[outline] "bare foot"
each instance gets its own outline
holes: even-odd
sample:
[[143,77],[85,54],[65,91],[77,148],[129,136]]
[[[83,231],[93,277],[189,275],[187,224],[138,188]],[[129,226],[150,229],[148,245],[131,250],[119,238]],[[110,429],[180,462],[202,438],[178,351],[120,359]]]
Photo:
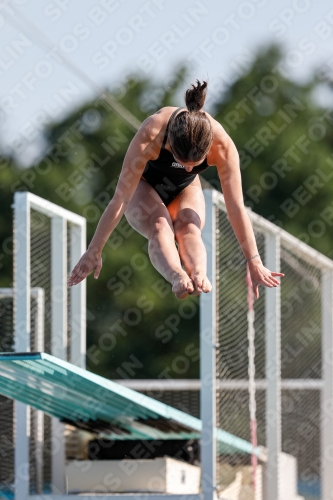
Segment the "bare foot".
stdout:
[[194,271],[191,276],[193,284],[194,284],[194,290],[191,294],[192,296],[196,296],[203,292],[206,293],[210,292],[212,290],[212,286],[205,273],[206,272],[200,271]]
[[194,287],[192,282],[186,272],[184,272],[176,275],[173,282],[172,287],[172,292],[175,293],[176,297],[181,300],[182,300],[188,297],[188,295],[193,293],[194,291]]

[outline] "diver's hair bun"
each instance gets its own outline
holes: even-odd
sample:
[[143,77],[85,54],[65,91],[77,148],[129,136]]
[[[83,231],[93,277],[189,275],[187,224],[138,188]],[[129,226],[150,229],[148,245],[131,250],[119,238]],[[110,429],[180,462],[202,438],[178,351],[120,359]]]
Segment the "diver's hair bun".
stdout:
[[199,80],[196,80],[196,85],[191,84],[193,88],[186,90],[185,97],[185,103],[187,108],[189,112],[197,112],[201,110],[204,104],[206,96],[207,90],[207,82],[205,81],[201,84]]

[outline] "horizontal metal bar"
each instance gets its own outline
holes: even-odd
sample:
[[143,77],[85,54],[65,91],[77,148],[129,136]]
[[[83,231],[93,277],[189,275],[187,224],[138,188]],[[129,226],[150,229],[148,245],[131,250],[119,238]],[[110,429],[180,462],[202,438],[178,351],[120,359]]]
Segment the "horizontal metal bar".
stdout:
[[103,495],[96,493],[92,493],[84,495],[80,494],[78,495],[74,494],[64,495],[36,495],[28,496],[26,500],[92,500],[96,498],[96,497],[100,500],[203,500],[203,495],[199,494],[185,494],[181,495],[171,494],[161,494],[145,493],[141,493],[125,494],[109,494]]
[[[31,294],[32,297],[38,299],[39,296],[43,296],[44,294],[44,289],[40,287],[32,287],[34,288],[30,288]],[[13,288],[0,288],[0,298],[9,297],[13,297]]]
[[[134,390],[147,392],[152,391],[200,391],[201,387],[201,381],[198,379],[153,380],[149,379],[134,380],[124,379],[119,380],[115,379],[114,382]],[[323,381],[320,379],[282,379],[281,384],[283,389],[312,390],[310,389],[319,390],[323,388]],[[249,381],[245,379],[241,379],[237,380],[217,380],[217,388],[221,390],[248,390],[249,386]],[[257,390],[265,389],[267,385],[265,379],[257,379],[255,382],[255,386]]]
[[[245,207],[251,221],[256,228],[260,229],[264,232],[266,232],[280,236],[281,241],[281,245],[283,245],[311,265],[317,268],[324,269],[333,269],[333,261],[286,231],[252,211],[249,207]],[[216,203],[219,208],[226,212],[226,207],[224,197],[220,192],[216,192],[215,197]]]
[[20,206],[24,206],[24,200],[28,200],[31,208],[36,210],[50,217],[59,216],[71,222],[80,226],[86,226],[86,219],[83,217],[44,199],[29,192],[16,192],[14,196],[14,204],[17,209],[20,209]]
[[[323,381],[319,379],[281,379],[281,388],[285,390],[321,390],[323,387]],[[220,390],[248,390],[249,386],[249,380],[228,380],[224,381],[219,380],[221,381],[217,381],[217,388]],[[267,383],[265,379],[259,379],[255,381],[255,390],[263,390],[267,388]]]
[[323,388],[323,380],[317,379],[285,379],[287,380],[282,380],[281,384],[281,388],[283,389],[304,390],[322,390]]
[[164,380],[154,379],[142,379],[138,380],[128,379],[116,379],[113,381],[128,388],[139,391],[199,391],[201,387],[201,383],[199,379],[168,379]]

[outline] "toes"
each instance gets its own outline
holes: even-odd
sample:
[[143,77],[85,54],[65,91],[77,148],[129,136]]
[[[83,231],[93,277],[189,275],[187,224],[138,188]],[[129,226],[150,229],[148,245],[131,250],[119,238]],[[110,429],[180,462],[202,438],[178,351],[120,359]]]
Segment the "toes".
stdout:
[[189,294],[192,294],[195,290],[194,286],[191,280],[190,281],[182,280],[174,285],[172,289],[173,293],[175,293],[176,297],[181,300],[187,298]]
[[209,280],[204,280],[202,288],[203,290],[203,292],[207,293],[211,291],[211,287],[212,288],[210,283]]
[[192,290],[190,293],[191,296],[197,296],[201,294],[203,290],[202,289],[202,280],[197,277],[194,277],[192,280]]
[[199,276],[194,276],[193,280],[195,285],[195,288],[198,293],[195,294],[198,295],[202,292],[206,293],[210,292],[212,287],[211,286],[210,282],[206,276],[204,275],[197,275]]
[[202,291],[200,286],[198,291],[194,280],[195,279],[192,279],[188,276],[185,274],[184,276],[180,276],[175,280],[173,284],[172,291],[176,296],[178,299],[182,300],[188,297],[188,295],[198,295]]
[[195,292],[197,292],[196,295],[199,295],[203,290],[203,278],[198,276],[194,276],[193,280]]
[[193,291],[193,292],[190,293],[191,296],[199,296],[202,292],[203,290],[199,288],[195,287]]
[[188,297],[189,293],[188,295],[188,292],[183,292],[177,293],[176,291],[175,295],[179,300],[183,300]]
[[186,283],[182,283],[181,291],[177,293],[176,294],[177,298],[181,299],[182,300],[188,297],[189,294],[194,294],[192,293],[196,290],[195,289],[192,282],[188,282]]

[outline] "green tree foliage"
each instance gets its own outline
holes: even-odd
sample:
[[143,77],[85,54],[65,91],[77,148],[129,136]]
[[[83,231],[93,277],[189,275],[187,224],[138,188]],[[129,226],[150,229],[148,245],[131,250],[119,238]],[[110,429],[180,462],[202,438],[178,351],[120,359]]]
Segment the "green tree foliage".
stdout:
[[13,266],[12,261],[12,211],[11,207],[13,200],[13,193],[19,179],[19,171],[12,159],[10,157],[2,156],[0,151],[0,208],[0,239],[1,243],[0,262],[0,287],[7,287],[12,286],[12,270]]
[[[198,299],[194,298],[181,302],[174,297],[170,287],[151,265],[147,253],[147,241],[132,229],[124,217],[103,250],[103,268],[98,281],[88,277],[87,346],[88,350],[87,365],[90,370],[111,378],[192,377],[198,376]],[[111,111],[103,101],[96,100],[71,113],[63,122],[53,124],[45,130],[45,154],[35,166],[20,172],[9,164],[2,172],[2,188],[6,196],[0,199],[5,207],[4,236],[11,234],[11,220],[10,207],[14,190],[27,190],[86,217],[88,222],[87,233],[88,243],[92,237],[99,219],[114,192],[126,150],[134,134],[123,119]],[[156,95],[157,85],[151,86],[146,81],[134,79],[127,81],[125,89],[117,90],[117,99],[141,121],[154,111],[145,109],[144,103],[150,93],[156,99],[148,105],[155,110],[169,102],[173,90],[169,87]],[[11,278],[11,264],[7,258],[6,265],[7,275],[3,282],[6,286]],[[182,79],[178,73],[172,88],[176,91]]]
[[[333,157],[332,153],[333,133],[333,113],[331,109],[324,109],[316,103],[315,96],[319,86],[324,87],[323,74],[321,80],[316,76],[305,85],[298,84],[284,77],[283,55],[278,47],[273,46],[259,54],[249,71],[232,84],[227,93],[215,104],[213,113],[216,120],[222,124],[235,143],[240,155],[244,196],[245,201],[254,211],[277,224],[325,254],[332,255],[332,241],[333,211],[332,199],[333,187]],[[219,189],[216,172],[212,169],[204,176]],[[280,64],[282,72],[277,70]]]

